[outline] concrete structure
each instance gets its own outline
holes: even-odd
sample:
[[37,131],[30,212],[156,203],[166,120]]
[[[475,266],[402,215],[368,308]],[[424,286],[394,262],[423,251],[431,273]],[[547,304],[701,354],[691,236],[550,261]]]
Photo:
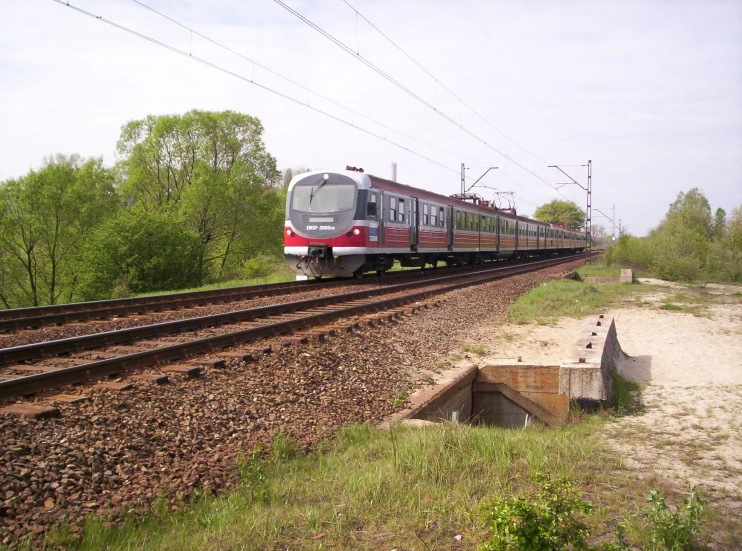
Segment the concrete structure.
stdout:
[[570,400],[609,402],[612,396],[612,371],[623,374],[625,356],[619,344],[614,320],[600,315],[597,319],[591,320],[584,330],[584,334],[575,345],[573,354],[562,362],[560,366],[559,385],[559,394],[568,396]]
[[557,426],[567,418],[570,402],[608,403],[612,396],[612,372],[623,373],[624,355],[618,341],[614,319],[600,316],[589,321],[573,348],[573,353],[559,365],[525,364],[516,360],[501,361],[481,367],[474,365],[459,369],[438,386],[420,391],[417,406],[401,417],[428,422],[445,421],[477,422],[508,427],[521,427],[528,424],[529,419],[536,418],[551,426]]

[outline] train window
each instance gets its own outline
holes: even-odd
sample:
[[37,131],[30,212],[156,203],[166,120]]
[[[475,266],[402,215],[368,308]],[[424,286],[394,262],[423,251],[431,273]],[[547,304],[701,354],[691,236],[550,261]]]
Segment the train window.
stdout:
[[393,197],[390,198],[390,203],[389,220],[393,222],[395,222],[397,218],[397,199]]
[[371,193],[369,199],[369,205],[367,206],[368,218],[371,219],[377,219],[377,193]]
[[455,216],[456,221],[455,226],[456,229],[461,229],[461,213],[460,211],[456,211]]
[[444,209],[443,207],[439,207],[439,226],[441,227],[445,227],[445,222]]
[[430,225],[432,226],[436,226],[438,225],[437,216],[437,209],[436,207],[431,205],[430,214]]
[[425,225],[429,225],[429,207],[427,204],[423,204],[423,224]]
[[398,221],[400,222],[404,222],[405,220],[405,201],[401,199],[400,199],[398,203]]

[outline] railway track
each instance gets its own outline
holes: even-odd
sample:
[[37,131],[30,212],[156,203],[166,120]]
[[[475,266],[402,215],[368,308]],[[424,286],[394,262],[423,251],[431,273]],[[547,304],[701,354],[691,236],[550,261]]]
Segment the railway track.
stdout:
[[227,354],[247,361],[256,354],[266,352],[266,348],[244,348],[249,344],[264,338],[292,334],[294,339],[305,339],[319,334],[295,334],[313,327],[331,324],[339,319],[393,309],[427,299],[436,294],[585,258],[586,253],[504,266],[496,266],[450,275],[443,274],[421,281],[393,282],[382,287],[323,297],[139,327],[14,347],[0,350],[0,364],[5,364],[4,372],[0,375],[0,398],[32,394],[48,389],[121,373],[128,370],[166,364],[173,361],[185,361],[183,365],[168,365],[167,370],[193,373],[197,371],[200,356],[233,347],[241,349]]
[[241,301],[353,285],[365,285],[392,281],[427,278],[430,273],[452,273],[472,270],[476,268],[442,268],[435,270],[411,270],[389,273],[384,278],[368,277],[361,279],[334,279],[327,281],[298,281],[171,294],[154,296],[44,306],[18,309],[0,310],[0,333],[58,325],[74,322],[109,319],[115,317],[181,310],[210,305]]

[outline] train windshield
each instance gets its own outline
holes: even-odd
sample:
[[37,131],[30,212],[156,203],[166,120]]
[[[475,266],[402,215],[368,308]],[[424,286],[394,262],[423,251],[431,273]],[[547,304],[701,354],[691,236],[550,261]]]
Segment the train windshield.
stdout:
[[318,183],[313,185],[305,184],[295,186],[293,190],[292,205],[292,209],[300,212],[323,213],[331,213],[344,211],[354,209],[355,205],[355,192],[356,186],[353,184],[326,184]]

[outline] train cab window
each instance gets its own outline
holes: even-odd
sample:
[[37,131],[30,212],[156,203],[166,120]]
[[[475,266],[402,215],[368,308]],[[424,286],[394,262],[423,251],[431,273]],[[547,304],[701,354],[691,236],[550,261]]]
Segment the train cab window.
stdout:
[[391,198],[390,199],[390,203],[389,220],[393,222],[396,222],[397,218],[397,199],[393,197]]
[[401,199],[400,199],[398,203],[398,221],[403,223],[404,221],[405,223],[405,201]]
[[438,212],[439,210],[438,214],[439,226],[443,228],[444,227],[446,226],[446,222],[444,213],[444,209],[443,207],[439,207]]
[[367,206],[367,215],[369,219],[377,219],[377,193],[371,193],[369,199]]
[[423,204],[423,224],[425,225],[429,225],[429,207],[427,204]]
[[438,224],[437,213],[437,209],[436,207],[431,205],[430,224],[432,226],[437,226]]

